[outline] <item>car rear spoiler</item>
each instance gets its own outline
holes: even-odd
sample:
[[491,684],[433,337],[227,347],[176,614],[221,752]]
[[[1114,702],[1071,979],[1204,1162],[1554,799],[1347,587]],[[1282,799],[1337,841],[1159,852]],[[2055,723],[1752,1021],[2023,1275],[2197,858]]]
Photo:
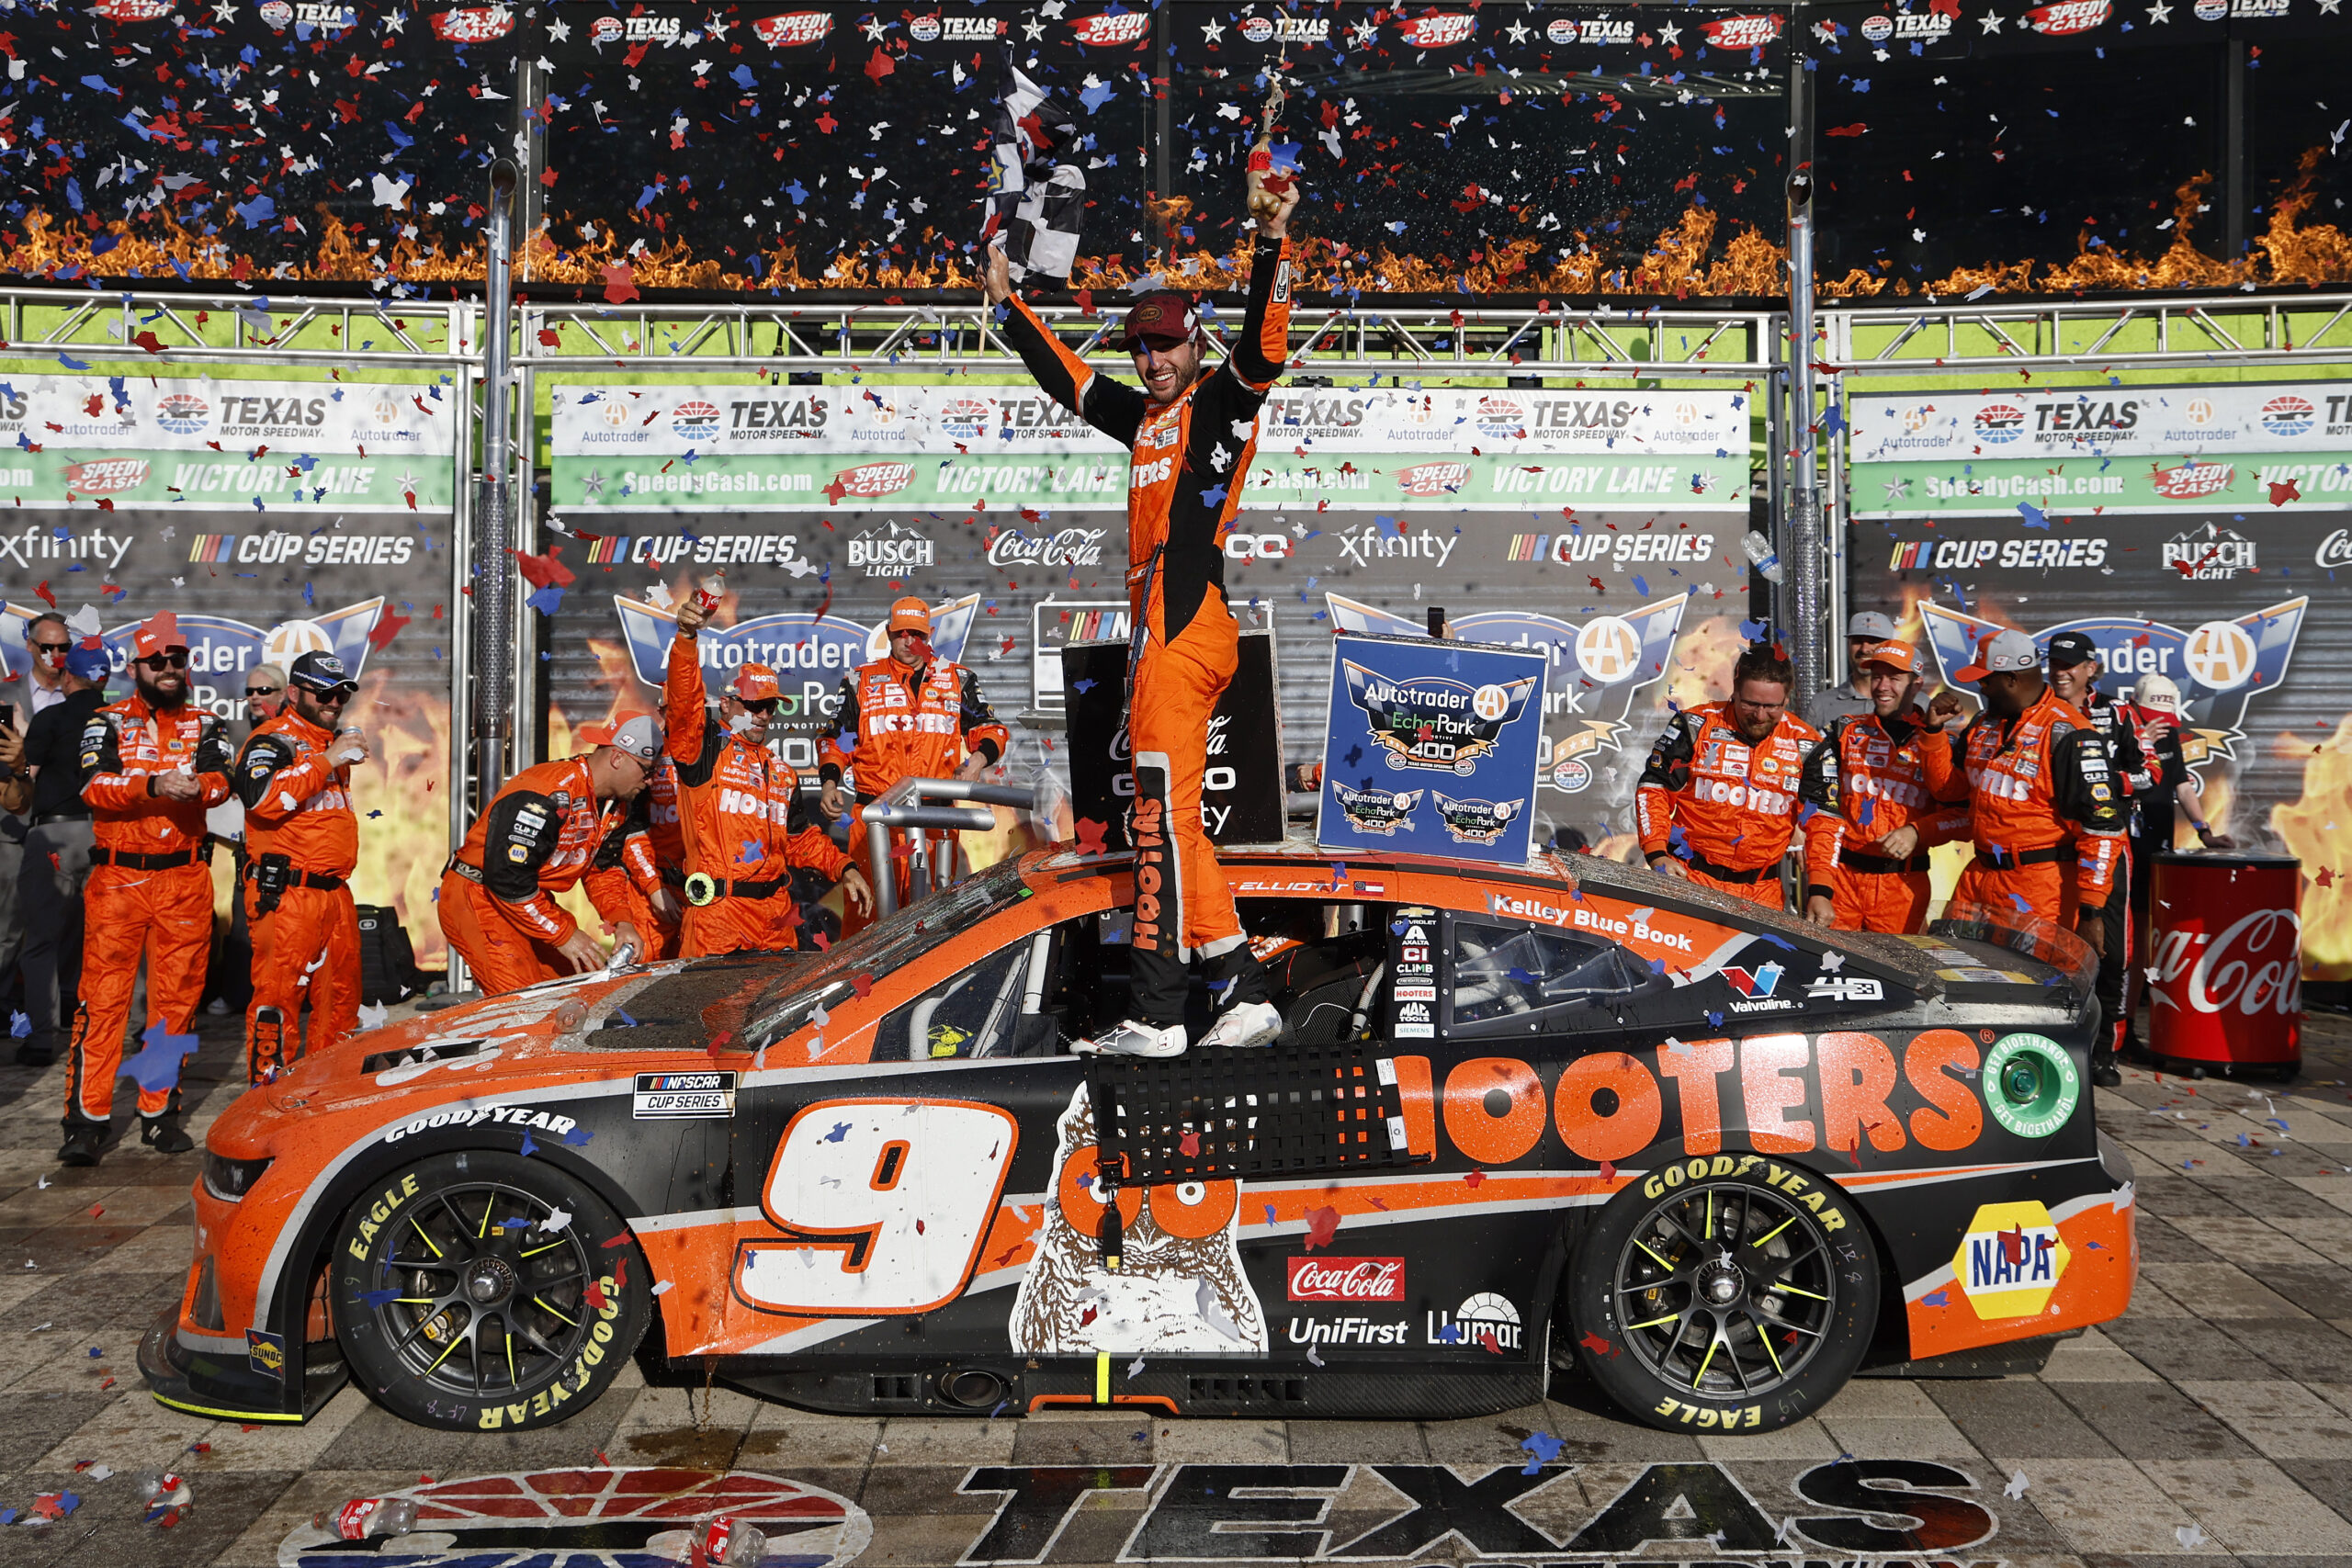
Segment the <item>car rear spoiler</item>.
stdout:
[[2070,987],[2078,1004],[2092,995],[2100,957],[2080,936],[2056,923],[2022,910],[1999,908],[1987,904],[1953,902],[1947,907],[1944,916],[1929,924],[1928,934],[1985,942],[2028,955],[2060,971]]

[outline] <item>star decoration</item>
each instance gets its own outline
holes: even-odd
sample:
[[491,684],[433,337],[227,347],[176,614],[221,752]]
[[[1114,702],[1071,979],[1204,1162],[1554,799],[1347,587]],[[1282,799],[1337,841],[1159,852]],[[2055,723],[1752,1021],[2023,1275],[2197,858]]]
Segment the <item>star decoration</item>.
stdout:
[[213,6],[216,19],[223,23],[231,21],[241,7],[222,0]]
[[1023,39],[1033,42],[1041,39],[1045,29],[1034,16],[1024,20],[1023,26]]
[[1910,492],[1911,481],[1907,477],[1883,481],[1887,501],[1891,502],[1907,498]]
[[2004,19],[1996,14],[1988,12],[1981,20],[1982,30],[1987,34],[1997,33],[2001,28]]
[[1678,42],[1681,29],[1678,25],[1668,23],[1658,27],[1657,35],[1661,43],[1670,47]]
[[1523,42],[1527,37],[1531,36],[1533,30],[1516,20],[1505,30],[1506,34],[1514,44]]
[[715,12],[707,16],[704,30],[712,39],[723,41],[726,32],[729,30],[733,24],[721,20]]
[[1213,19],[1204,25],[1201,30],[1204,38],[1207,42],[1220,42],[1224,29],[1220,24]]
[[1353,25],[1354,43],[1359,47],[1369,47],[1376,40],[1378,34],[1378,24],[1369,21],[1363,21]]
[[551,40],[560,42],[568,40],[570,30],[569,23],[558,17],[548,24],[548,35]]
[[395,482],[401,491],[414,492],[419,482],[415,475],[404,473],[397,478]]
[[592,470],[582,480],[582,489],[586,494],[601,498],[606,480],[600,471]]
[[2156,0],[2155,4],[2146,8],[2146,13],[2152,24],[2167,24],[2173,7],[2164,0]]
[[389,34],[402,33],[407,18],[406,14],[394,11],[386,14],[382,19],[383,30]]
[[870,16],[859,25],[869,41],[878,42],[882,40],[888,24],[882,22],[877,17]]
[[2319,8],[2322,15],[2335,15],[2339,14],[2339,6],[2342,0],[2319,0]]

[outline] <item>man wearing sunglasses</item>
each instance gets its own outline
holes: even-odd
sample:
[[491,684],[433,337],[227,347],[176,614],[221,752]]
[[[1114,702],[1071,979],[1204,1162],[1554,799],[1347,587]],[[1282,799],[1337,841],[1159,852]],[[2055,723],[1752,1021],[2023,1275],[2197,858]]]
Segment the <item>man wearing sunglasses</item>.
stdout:
[[[154,615],[136,630],[131,649],[134,695],[97,710],[83,731],[79,761],[83,799],[93,808],[95,846],[85,896],[83,993],[72,1036],[62,1163],[96,1166],[107,1129],[141,952],[146,958],[147,1027],[173,1036],[191,1033],[212,936],[213,901],[205,813],[229,797],[229,761],[221,722],[189,703],[188,644],[172,611]],[[195,1145],[178,1124],[179,1091],[142,1088],[138,1095],[142,1143],[163,1154],[186,1153]]]
[[466,960],[483,995],[496,995],[603,965],[604,951],[556,898],[585,878],[596,910],[616,927],[619,941],[643,953],[647,947],[597,863],[649,856],[640,797],[662,751],[662,730],[652,718],[631,718],[588,755],[538,764],[507,779],[444,871],[437,904],[440,925],[452,948]]
[[[0,684],[0,702],[14,706],[14,732],[29,741],[29,728],[36,716],[64,703],[69,690],[64,665],[74,638],[62,615],[45,612],[28,621],[24,637],[28,663],[23,677]],[[30,826],[22,814],[0,814],[0,980],[17,966],[22,945],[29,931],[19,911],[26,894],[21,881],[24,866],[34,864],[26,847]],[[54,1047],[42,1046],[39,1061],[50,1061]]]
[[780,699],[775,672],[765,665],[744,663],[720,695],[715,718],[707,709],[697,637],[710,616],[698,595],[688,594],[680,607],[663,691],[671,756],[674,763],[687,874],[681,957],[743,951],[797,950],[801,916],[792,890],[792,870],[807,866],[841,884],[846,900],[870,913],[873,897],[865,877],[807,814],[801,803],[798,773],[767,749],[768,731]]
[[[368,758],[365,738],[344,719],[356,686],[337,655],[311,650],[295,659],[285,685],[290,698],[248,739],[232,771],[232,785],[244,808],[246,837],[241,897],[251,935],[253,988],[246,1030],[249,1084],[290,1066],[304,1054],[328,1049],[356,1030],[359,978],[358,928],[348,879],[358,859],[358,822],[349,796],[351,767]],[[300,1016],[305,998],[311,1004],[307,1046]]]
[[[932,616],[922,598],[909,595],[890,606],[888,657],[855,669],[840,685],[835,728],[826,734],[820,751],[821,804],[830,817],[843,811],[843,769],[854,767],[855,801],[864,806],[907,777],[978,779],[1002,758],[1010,731],[996,720],[970,669],[935,655],[931,643]],[[910,894],[910,863],[898,856],[888,869],[898,881],[901,905]],[[952,857],[956,842],[951,834],[930,835],[935,852]],[[863,829],[853,827],[853,846],[864,859],[870,839]],[[864,869],[870,883],[885,872],[867,860]],[[854,933],[865,921],[844,919],[843,934]],[[904,842],[905,829],[891,830],[893,845]]]
[[17,886],[17,913],[25,936],[22,958],[30,1032],[16,1050],[18,1064],[47,1066],[64,1045],[63,1023],[77,1010],[84,942],[84,892],[95,843],[90,807],[81,798],[79,740],[91,717],[107,704],[106,688],[111,677],[111,658],[102,646],[76,646],[67,652],[63,698],[34,717],[25,739],[25,768],[34,785],[24,855],[31,874],[20,875]]

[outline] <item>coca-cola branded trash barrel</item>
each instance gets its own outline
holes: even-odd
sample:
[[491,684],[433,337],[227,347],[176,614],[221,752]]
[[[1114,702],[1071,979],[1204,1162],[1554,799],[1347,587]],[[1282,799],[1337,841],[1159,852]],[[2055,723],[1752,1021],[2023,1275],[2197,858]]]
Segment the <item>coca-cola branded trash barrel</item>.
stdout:
[[2158,1058],[2198,1066],[2253,1068],[2291,1078],[2301,1063],[2300,862],[2290,856],[2250,853],[2160,852],[2154,856],[2149,967],[2150,1047]]

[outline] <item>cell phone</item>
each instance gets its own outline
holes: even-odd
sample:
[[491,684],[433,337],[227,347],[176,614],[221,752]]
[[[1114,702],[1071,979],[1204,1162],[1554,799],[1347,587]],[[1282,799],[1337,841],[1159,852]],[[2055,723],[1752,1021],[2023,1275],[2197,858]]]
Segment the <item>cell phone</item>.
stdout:
[[1446,611],[1442,607],[1432,606],[1428,611],[1427,620],[1428,635],[1432,638],[1442,638],[1447,619]]
[[15,708],[13,703],[0,702],[0,724],[13,728],[15,722]]

